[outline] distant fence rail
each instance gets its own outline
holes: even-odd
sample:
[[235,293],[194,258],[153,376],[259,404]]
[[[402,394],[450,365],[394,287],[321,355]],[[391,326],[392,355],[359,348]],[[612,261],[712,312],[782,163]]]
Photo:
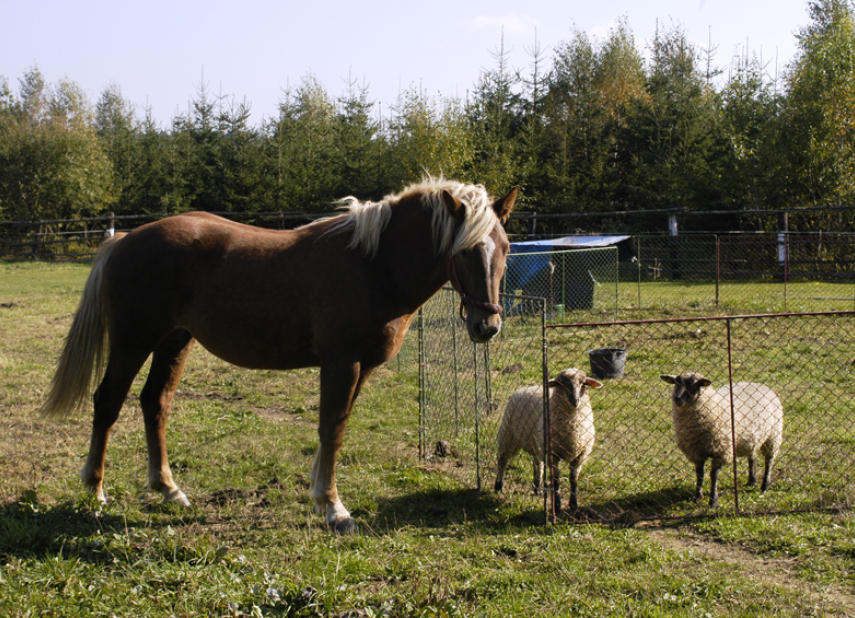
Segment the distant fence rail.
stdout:
[[[547,320],[551,323],[572,323],[620,319],[638,319],[672,315],[708,315],[746,313],[832,311],[855,309],[855,234],[842,232],[794,233],[758,233],[658,235],[631,235],[627,247],[591,249],[559,250],[537,254],[511,254],[502,291],[511,296],[530,296],[546,299]],[[20,221],[0,222],[0,259],[18,260],[91,261],[99,244],[112,233],[126,231],[168,215],[149,214],[145,215],[107,215],[99,217],[32,222]],[[246,223],[274,229],[294,228],[325,215],[317,213],[287,213],[283,212],[231,213],[213,213]],[[524,304],[505,308],[510,313],[529,310]]]
[[[84,262],[93,259],[99,245],[106,238],[117,232],[126,232],[142,225],[172,215],[155,213],[139,215],[119,215],[109,214],[97,217],[40,221],[0,221],[0,258],[10,260],[30,260]],[[271,212],[245,213],[218,212],[212,213],[234,220],[273,229],[289,229],[312,221],[328,214]]]

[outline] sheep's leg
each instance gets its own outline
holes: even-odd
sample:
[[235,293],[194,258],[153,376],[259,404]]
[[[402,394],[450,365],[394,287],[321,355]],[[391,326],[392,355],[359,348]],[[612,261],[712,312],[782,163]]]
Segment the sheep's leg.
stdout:
[[508,465],[508,459],[505,455],[500,453],[498,457],[497,464],[497,474],[496,479],[494,485],[494,490],[497,492],[501,492],[503,488],[503,481],[507,465]]
[[710,508],[716,508],[718,505],[718,487],[717,489],[719,473],[722,466],[720,462],[713,461],[711,466],[710,477],[711,486],[710,487],[710,495],[709,504]]
[[695,468],[696,472],[696,491],[694,497],[694,501],[699,502],[703,497],[703,491],[704,473],[705,461],[702,460],[696,464]]
[[749,475],[748,478],[747,486],[752,487],[756,486],[756,454],[751,452],[748,456]]
[[570,508],[577,509],[578,505],[577,495],[579,467],[577,463],[571,463],[570,468],[570,476],[569,474],[571,488],[570,497]]
[[557,463],[556,463],[551,466],[552,478],[552,488],[554,496],[554,513],[561,513],[560,485],[560,472]]
[[517,453],[518,449],[505,447],[499,449],[497,461],[497,475],[494,486],[495,492],[501,492],[503,488],[503,482],[506,470],[510,462]]
[[765,457],[764,475],[761,487],[761,492],[765,492],[769,488],[770,484],[771,470],[774,458],[770,456]]
[[533,473],[533,485],[535,494],[540,494],[544,473],[544,464],[541,458],[536,455],[532,455]]

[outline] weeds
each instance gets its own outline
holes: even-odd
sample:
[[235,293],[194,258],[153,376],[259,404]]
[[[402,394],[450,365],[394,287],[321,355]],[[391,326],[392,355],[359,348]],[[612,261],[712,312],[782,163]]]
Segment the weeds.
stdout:
[[169,426],[173,471],[193,504],[189,510],[166,504],[145,490],[145,446],[136,383],[108,445],[106,486],[112,501],[105,507],[91,501],[76,481],[86,455],[90,416],[52,424],[35,416],[87,272],[84,266],[0,265],[0,435],[0,599],[0,615],[9,616],[499,616],[536,614],[562,616],[843,616],[855,613],[855,530],[849,514],[814,513],[750,519],[727,517],[667,527],[542,526],[537,514],[488,492],[479,492],[417,459],[417,380],[394,366],[377,370],[357,403],[341,455],[338,482],[345,503],[360,521],[362,533],[351,537],[334,536],[311,511],[307,480],[316,446],[317,371],[251,372],[227,366],[198,348],[191,357]]

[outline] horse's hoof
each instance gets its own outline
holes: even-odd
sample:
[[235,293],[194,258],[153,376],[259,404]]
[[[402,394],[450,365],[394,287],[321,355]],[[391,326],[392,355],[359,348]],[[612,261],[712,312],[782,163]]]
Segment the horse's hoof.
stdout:
[[164,492],[164,503],[174,503],[184,507],[190,507],[191,505],[184,492],[177,488],[175,489]]
[[331,526],[337,534],[344,535],[357,534],[359,530],[358,526],[352,518],[345,518],[347,519],[338,520],[335,524],[331,524]]
[[103,489],[92,489],[90,488],[88,492],[92,499],[96,502],[101,506],[106,506],[109,501],[108,495],[106,493]]

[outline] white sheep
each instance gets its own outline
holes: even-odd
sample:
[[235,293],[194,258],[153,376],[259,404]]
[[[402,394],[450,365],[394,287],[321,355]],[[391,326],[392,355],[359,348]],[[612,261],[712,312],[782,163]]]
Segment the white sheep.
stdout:
[[[720,468],[733,460],[733,440],[731,428],[731,398],[729,384],[714,390],[710,380],[696,373],[686,373],[679,375],[660,375],[662,380],[673,385],[672,398],[672,413],[677,445],[691,462],[695,464],[697,481],[695,499],[701,501],[705,461],[710,458],[712,462],[709,506],[716,507],[718,503],[717,483]],[[740,382],[733,385],[734,426],[737,457],[747,457],[749,465],[748,486],[756,485],[756,459],[758,450],[765,456],[765,468],[761,491],[765,492],[770,486],[771,468],[782,444],[783,410],[780,400],[768,386],[758,383]]]
[[[593,412],[586,387],[599,388],[603,385],[578,369],[572,368],[563,371],[548,382],[551,428],[556,506],[556,510],[560,510],[558,459],[569,462],[571,487],[570,508],[577,508],[577,484],[579,471],[591,453],[594,445],[595,433]],[[521,449],[531,455],[533,464],[533,480],[535,491],[539,493],[544,471],[544,456],[543,390],[541,386],[528,386],[518,390],[509,398],[499,430],[497,440],[498,452],[497,473],[495,491],[502,491],[504,475],[508,464]]]

